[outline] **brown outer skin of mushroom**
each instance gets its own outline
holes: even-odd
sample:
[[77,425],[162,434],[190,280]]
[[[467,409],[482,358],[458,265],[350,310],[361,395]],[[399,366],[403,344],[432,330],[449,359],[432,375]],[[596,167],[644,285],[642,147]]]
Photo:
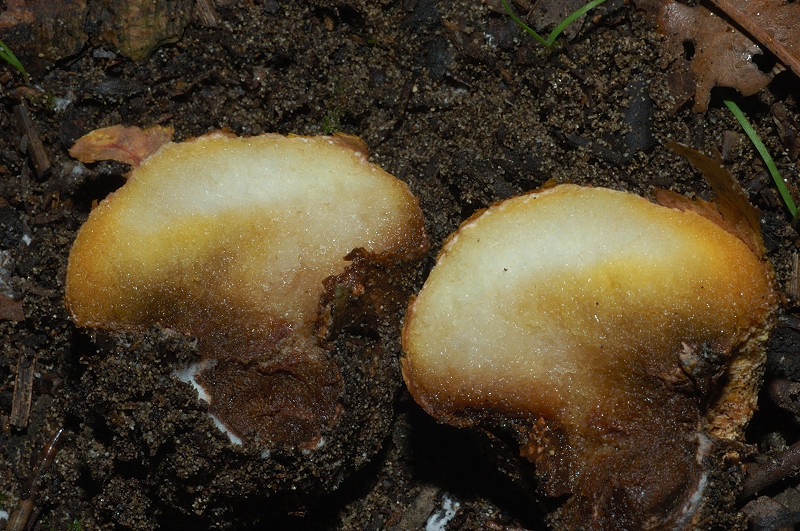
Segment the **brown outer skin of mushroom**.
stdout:
[[[409,288],[399,281],[413,271],[413,264],[428,251],[428,242],[419,205],[406,185],[366,161],[366,147],[357,137],[286,137],[279,135],[239,138],[216,132],[181,144],[168,144],[134,170],[125,186],[101,203],[81,230],[71,253],[66,282],[66,304],[78,326],[116,330],[142,330],[155,323],[198,337],[198,349],[207,361],[196,379],[211,397],[209,408],[235,436],[261,447],[281,443],[311,450],[340,416],[343,385],[337,365],[328,354],[332,337],[326,330],[342,326],[343,318],[331,312],[329,301],[347,278],[361,278],[361,291],[344,299],[344,307],[368,309],[375,322],[400,306],[364,307],[373,289],[386,294],[389,286],[405,298]],[[332,179],[333,189],[318,193],[330,206],[305,205],[302,199],[281,199],[277,207],[251,206],[249,197],[228,216],[226,208],[202,203],[209,195],[214,202],[228,190],[239,190],[236,180],[247,179],[251,170],[257,179],[268,162],[242,162],[233,180],[225,181],[208,166],[227,168],[241,156],[272,149],[273,144],[288,151],[272,155],[277,164],[308,165],[316,169],[287,179]],[[383,233],[373,223],[363,241],[379,248],[365,251],[322,237],[330,261],[311,262],[304,253],[290,273],[260,274],[263,279],[247,280],[247,272],[270,271],[260,257],[278,256],[281,248],[289,258],[277,263],[294,264],[293,249],[315,248],[314,231],[331,231],[337,220],[325,216],[326,209],[372,223],[374,217]],[[135,211],[158,208],[148,204],[150,189],[164,182],[167,192],[157,188],[153,200],[170,201],[173,193],[189,205],[176,201],[172,210],[188,209],[189,215],[167,222],[166,234],[177,246],[173,252],[168,244],[150,240],[149,216]],[[373,197],[353,199],[354,207],[335,202],[349,200],[347,186],[378,190]],[[179,177],[152,177],[177,163],[195,165]],[[274,188],[310,194],[309,183],[290,181],[288,185],[270,184],[269,194]],[[201,186],[198,200],[206,210],[191,211],[193,195],[185,190],[209,178],[208,188]],[[304,218],[324,217],[324,227],[304,226]],[[240,218],[268,207],[266,218]],[[340,241],[358,241],[358,233],[339,234]],[[271,218],[291,220],[292,225],[274,225]],[[284,316],[260,301],[273,301]],[[146,267],[130,267],[144,256]],[[267,285],[287,295],[272,296]],[[299,308],[290,300],[295,292],[300,299]],[[258,297],[257,287],[272,299]],[[400,217],[396,221],[388,214],[394,210]],[[245,255],[250,248],[263,254]],[[172,184],[170,179],[182,179],[181,185]],[[211,151],[217,159],[203,159]],[[227,188],[213,188],[220,182]]]
[[[748,321],[735,337],[695,343],[688,339],[654,365],[640,367],[638,381],[649,381],[647,403],[660,405],[657,411],[650,409],[619,414],[599,408],[585,416],[586,425],[578,431],[560,422],[558,403],[540,403],[526,413],[523,397],[510,402],[494,396],[483,405],[476,399],[462,401],[449,391],[429,389],[430,381],[421,379],[410,352],[409,320],[413,319],[418,297],[410,303],[403,335],[403,376],[414,399],[432,416],[453,425],[489,429],[515,427],[522,455],[535,464],[541,492],[551,497],[568,496],[565,502],[550,518],[557,529],[703,529],[728,518],[738,475],[720,471],[735,469],[746,449],[742,443],[744,426],[754,410],[763,370],[764,354],[763,345],[772,326],[778,298],[771,286]],[[461,232],[489,212],[504,208],[502,202],[472,216],[445,244],[437,260],[437,268],[442,258],[452,252],[457,238],[485,238],[487,234],[467,236]],[[768,263],[755,253],[764,280],[770,287],[774,276]],[[708,204],[692,207],[688,199],[683,206],[690,216],[703,213]],[[449,372],[458,389],[468,389],[470,384],[454,379]],[[552,189],[526,194],[531,197],[552,193]],[[625,385],[625,379],[607,385]],[[717,218],[711,222],[724,226]]]

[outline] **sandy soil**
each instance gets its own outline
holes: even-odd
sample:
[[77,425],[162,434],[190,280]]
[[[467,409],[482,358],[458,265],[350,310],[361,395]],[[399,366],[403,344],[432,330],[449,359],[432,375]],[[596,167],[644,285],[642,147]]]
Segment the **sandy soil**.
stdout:
[[[12,111],[11,89],[19,79],[3,73],[5,97],[0,120],[0,289],[23,303],[24,320],[0,320],[0,510],[15,511],[43,451],[58,429],[63,428],[53,462],[42,478],[31,519],[41,529],[249,528],[264,525],[297,529],[419,529],[457,506],[445,529],[542,529],[548,505],[535,498],[527,464],[515,462],[513,445],[434,423],[403,391],[395,357],[386,360],[381,379],[382,409],[371,422],[345,427],[356,447],[339,445],[312,459],[298,451],[275,452],[266,461],[251,450],[231,446],[209,421],[192,388],[173,379],[173,371],[197,358],[191,340],[157,328],[138,334],[87,333],[72,326],[62,301],[64,273],[72,239],[94,204],[123,183],[124,166],[118,163],[78,164],[66,151],[82,133],[112,124],[173,126],[179,140],[226,128],[241,136],[268,132],[314,134],[342,131],[360,136],[371,150],[371,160],[406,182],[419,198],[433,245],[415,283],[419,286],[443,240],[477,209],[551,181],[599,185],[650,195],[658,187],[707,198],[710,191],[697,171],[664,146],[671,139],[707,153],[722,147],[726,163],[763,213],[764,239],[780,286],[786,286],[800,239],[761,161],[721,99],[728,92],[716,91],[707,114],[670,100],[657,56],[660,39],[648,18],[629,5],[610,0],[594,19],[585,21],[559,52],[547,55],[508,18],[477,1],[407,0],[403,2],[344,0],[331,2],[269,0],[218,6],[219,26],[191,22],[178,42],[157,48],[150,58],[137,64],[104,47],[87,44],[78,54],[46,66],[32,80],[47,96],[27,103],[53,167],[40,177],[33,169]],[[755,97],[739,100],[791,185],[797,177],[797,162],[783,143],[776,116],[781,110],[798,124],[798,80],[787,73]],[[765,401],[748,436],[762,454],[783,448],[798,438],[793,417]],[[768,377],[798,378],[792,359],[797,339],[790,323],[777,329]],[[32,409],[25,427],[9,425],[18,371],[33,364]],[[795,307],[787,294],[785,311]]]

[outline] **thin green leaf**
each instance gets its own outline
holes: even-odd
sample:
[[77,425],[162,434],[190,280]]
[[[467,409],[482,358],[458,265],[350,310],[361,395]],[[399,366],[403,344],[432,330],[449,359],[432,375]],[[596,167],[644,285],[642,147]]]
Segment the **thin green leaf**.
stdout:
[[[593,0],[572,13],[559,23],[549,35],[546,41],[548,47],[552,47],[556,39],[572,22],[590,10],[606,1],[607,0]],[[505,0],[503,0],[504,4]]]
[[0,40],[0,58],[4,59],[7,62],[21,73],[25,79],[26,83],[29,81],[29,76],[26,71],[22,64],[15,55],[12,51],[4,42]]
[[777,167],[757,133],[751,125],[744,114],[735,102],[725,99],[724,103],[731,111],[763,159],[767,168],[773,179],[784,202],[793,218],[797,218],[798,214],[798,209]]
[[546,47],[550,49],[551,44],[526,24],[515,14],[506,0],[501,0],[504,7],[507,12],[516,23],[524,30],[532,36],[539,42]]
[[506,11],[519,26],[528,33],[549,50],[553,48],[555,41],[562,32],[573,22],[578,18],[590,10],[604,2],[606,0],[593,0],[575,11],[569,15],[556,26],[546,39],[526,24],[515,14],[506,0],[501,0]]

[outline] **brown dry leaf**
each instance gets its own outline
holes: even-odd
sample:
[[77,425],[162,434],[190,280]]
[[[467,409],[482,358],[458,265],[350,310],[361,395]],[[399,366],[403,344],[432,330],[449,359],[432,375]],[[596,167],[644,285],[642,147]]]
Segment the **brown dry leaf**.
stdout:
[[137,166],[145,159],[154,153],[163,145],[172,141],[173,129],[169,127],[156,126],[146,129],[133,126],[127,127],[119,125],[95,130],[78,139],[69,151],[70,155],[84,163],[88,163],[103,160],[113,160]]
[[126,56],[136,61],[141,61],[148,58],[154,49],[163,44],[177,42],[191,18],[193,0],[172,0],[168,2],[148,0],[137,0],[113,1],[105,0],[101,2],[99,21],[105,26],[103,37],[110,41],[113,46]]
[[86,0],[9,0],[0,4],[6,6],[4,11],[0,6],[0,36],[33,74],[46,69],[55,61],[78,53],[90,37],[94,44],[103,44],[136,61],[143,61],[160,45],[177,41],[191,19],[193,0],[156,1],[152,0],[127,0],[121,1],[101,0],[90,3]]
[[[694,47],[694,52],[690,59],[691,69],[694,75],[694,110],[705,111],[708,106],[711,89],[716,86],[732,87],[745,96],[753,95],[767,85],[774,76],[774,72],[762,72],[753,60],[754,56],[765,53],[761,47],[735,27],[727,22],[727,18],[699,3],[692,7],[673,0],[667,0],[661,4],[657,18],[659,28],[667,37],[664,46],[664,56],[676,72],[685,67],[685,43],[691,43]],[[736,0],[731,3],[745,17],[796,57],[800,55],[800,33],[796,29],[800,14],[800,3],[791,3],[780,0]],[[651,2],[643,0],[637,4],[646,9],[653,7]],[[680,98],[681,94],[672,94]]]
[[7,0],[5,11],[0,11],[0,37],[16,54],[30,73],[34,74],[49,67],[53,61],[79,52],[88,39],[82,28],[88,12],[87,0]]
[[726,168],[718,153],[716,158],[709,157],[687,146],[673,142],[668,142],[667,147],[685,158],[701,172],[716,194],[716,202],[709,202],[698,199],[693,201],[669,191],[657,190],[656,199],[660,204],[683,210],[693,210],[714,222],[743,241],[757,256],[764,257],[764,247],[760,227],[761,212],[751,202],[739,183]]

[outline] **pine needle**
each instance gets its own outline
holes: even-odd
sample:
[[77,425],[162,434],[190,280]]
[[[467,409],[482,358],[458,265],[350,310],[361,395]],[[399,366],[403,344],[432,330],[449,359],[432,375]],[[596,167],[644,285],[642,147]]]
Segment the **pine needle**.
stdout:
[[4,42],[0,40],[0,59],[4,60],[12,66],[22,74],[24,78],[26,83],[28,83],[30,79],[28,74],[22,64],[12,51]]
[[755,130],[751,125],[744,114],[735,102],[725,99],[724,103],[731,111],[747,135],[762,158],[777,187],[780,194],[787,208],[794,219],[798,218],[798,209],[775,163]]
[[593,0],[570,14],[555,27],[546,39],[533,29],[526,24],[515,14],[506,0],[501,0],[504,7],[507,12],[516,23],[523,29],[549,50],[553,48],[556,40],[567,27],[578,18],[590,10],[604,2],[606,0]]

